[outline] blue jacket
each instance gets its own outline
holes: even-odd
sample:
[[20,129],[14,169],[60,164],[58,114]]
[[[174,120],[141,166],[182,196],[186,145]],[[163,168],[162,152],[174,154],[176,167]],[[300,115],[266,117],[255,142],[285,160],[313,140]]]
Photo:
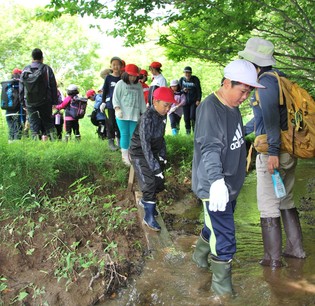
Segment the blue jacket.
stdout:
[[106,120],[106,115],[100,111],[100,106],[102,103],[102,94],[96,94],[95,96],[95,100],[94,109],[98,110],[97,111],[96,119],[100,121],[102,121]]
[[[288,130],[287,123],[287,110],[285,105],[280,106],[279,101],[279,86],[276,77],[267,74],[263,74],[259,79],[259,83],[267,88],[263,89],[258,89],[259,103],[257,103],[255,95],[251,98],[251,106],[253,107],[253,111],[255,120],[255,135],[258,136],[262,134],[267,134],[268,150],[268,154],[272,156],[278,156],[280,152],[280,147],[281,143],[280,136],[280,130]],[[285,74],[278,71],[280,76]]]

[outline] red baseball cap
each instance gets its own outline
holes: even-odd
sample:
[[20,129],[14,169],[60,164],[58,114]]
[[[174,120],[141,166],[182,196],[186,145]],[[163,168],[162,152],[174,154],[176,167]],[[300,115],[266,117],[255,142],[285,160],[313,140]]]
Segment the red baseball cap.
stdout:
[[151,67],[157,69],[162,67],[162,64],[159,62],[152,62],[149,67]]
[[153,98],[156,100],[158,100],[169,103],[176,103],[176,102],[174,98],[174,93],[172,89],[168,87],[160,87],[156,89],[153,94]]
[[125,66],[125,72],[129,74],[130,75],[135,76],[139,76],[139,68],[134,64],[129,64]]
[[139,74],[148,76],[148,74],[147,70],[141,69],[143,70],[140,70]]
[[97,93],[92,89],[91,89],[87,91],[86,94],[87,98],[89,98],[95,95]]
[[21,74],[22,72],[22,70],[17,68],[14,68],[12,72],[12,74]]

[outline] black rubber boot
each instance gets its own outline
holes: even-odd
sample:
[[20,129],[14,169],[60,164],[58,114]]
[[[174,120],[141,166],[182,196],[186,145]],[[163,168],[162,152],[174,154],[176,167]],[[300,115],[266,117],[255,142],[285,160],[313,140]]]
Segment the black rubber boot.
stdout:
[[281,215],[284,228],[286,235],[286,246],[282,256],[299,258],[303,259],[307,257],[303,249],[302,242],[302,232],[300,223],[297,208],[291,208],[293,209],[281,210]]
[[273,268],[278,268],[283,266],[281,259],[282,238],[281,233],[281,228],[280,217],[276,218],[261,218],[262,235],[264,247],[264,258],[258,262],[264,266],[269,266]]
[[114,142],[114,139],[108,139],[108,143],[110,150],[115,151],[116,151],[120,148],[116,146]]
[[232,278],[232,263],[231,265],[232,260],[226,261],[220,261],[212,257],[211,258],[212,280],[211,289],[214,291],[216,295],[221,296],[228,297],[232,297],[233,295]]
[[209,257],[210,251],[210,247],[209,242],[208,242],[200,235],[196,244],[196,247],[192,256],[192,260],[196,263],[198,267],[203,268],[209,268],[208,255]]
[[143,202],[145,201],[141,200],[142,203],[144,208],[145,213],[143,221],[143,223],[149,227],[151,229],[155,231],[160,231],[161,229],[160,225],[158,223],[155,219],[154,215],[154,211],[156,206],[156,203],[152,202],[154,203]]

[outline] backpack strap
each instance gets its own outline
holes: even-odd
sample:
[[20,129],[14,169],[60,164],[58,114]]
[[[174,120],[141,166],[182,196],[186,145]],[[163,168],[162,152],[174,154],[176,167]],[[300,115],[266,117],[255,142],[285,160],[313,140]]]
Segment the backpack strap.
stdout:
[[[278,82],[279,90],[279,103],[280,105],[284,105],[284,100],[283,87],[282,87],[280,78],[279,74],[276,71],[268,72],[269,71],[265,72],[259,76],[259,80],[263,75],[270,75],[276,78]],[[255,91],[255,96],[257,104],[259,104],[259,96],[257,88]]]

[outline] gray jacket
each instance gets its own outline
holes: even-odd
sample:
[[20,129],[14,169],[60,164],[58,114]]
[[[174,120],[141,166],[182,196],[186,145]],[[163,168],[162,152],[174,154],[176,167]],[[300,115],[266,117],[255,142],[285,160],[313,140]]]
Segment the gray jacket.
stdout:
[[211,94],[198,106],[196,116],[193,163],[192,170],[192,191],[201,199],[208,199],[210,186],[215,181],[219,179],[224,178],[229,191],[229,201],[236,200],[244,181],[246,172],[246,151],[243,126],[240,112],[238,108],[231,108],[222,104],[214,94]]

